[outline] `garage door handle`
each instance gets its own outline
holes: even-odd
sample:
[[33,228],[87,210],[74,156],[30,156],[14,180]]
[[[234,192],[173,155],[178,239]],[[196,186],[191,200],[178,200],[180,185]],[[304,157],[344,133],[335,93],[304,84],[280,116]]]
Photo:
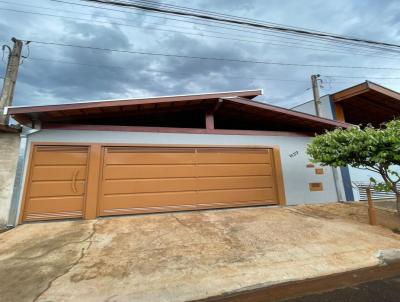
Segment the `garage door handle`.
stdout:
[[72,181],[71,185],[72,187],[72,191],[75,193],[77,193],[76,181],[77,175],[79,174],[79,170],[76,170],[73,175],[72,177]]

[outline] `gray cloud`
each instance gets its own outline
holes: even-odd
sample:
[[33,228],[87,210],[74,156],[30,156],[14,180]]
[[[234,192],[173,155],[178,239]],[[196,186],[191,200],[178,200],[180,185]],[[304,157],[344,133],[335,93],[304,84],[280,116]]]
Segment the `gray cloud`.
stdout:
[[[30,56],[21,67],[14,101],[14,105],[69,102],[81,100],[118,98],[261,88],[266,92],[261,100],[284,106],[290,106],[311,99],[309,76],[314,73],[325,75],[365,75],[371,77],[400,77],[399,72],[317,68],[235,63],[226,61],[198,60],[99,51],[67,47],[48,46],[31,43]],[[79,21],[4,11],[0,11],[0,41],[8,41],[13,36],[26,39],[119,49],[128,49],[151,52],[189,55],[194,56],[316,64],[359,65],[400,67],[400,58],[393,59],[334,53],[326,45],[308,41],[306,46],[296,41],[223,29],[190,24],[152,17],[147,13],[133,11],[137,14],[94,9],[69,5],[56,5],[52,2],[41,0],[29,4],[56,9],[60,12],[13,5],[0,4],[0,8],[7,8],[89,19],[93,22]],[[249,1],[192,1],[184,2],[188,6],[251,18],[378,40],[385,40],[395,43],[399,40],[398,26],[400,6],[397,1],[344,1],[326,2],[305,0],[288,2],[255,0]],[[325,84],[322,93],[333,92],[357,83],[364,79],[339,79],[324,77]],[[154,27],[164,29],[197,33],[250,40],[268,40],[263,43],[243,42],[148,29]],[[382,84],[393,89],[400,89],[400,81],[381,81]],[[147,29],[94,22],[113,22],[146,27]],[[79,64],[116,66],[116,68],[101,68],[85,66]],[[34,58],[71,62],[76,64],[41,61]],[[328,48],[324,51],[304,49],[300,47]],[[230,36],[214,33],[204,33],[205,30],[232,34]],[[293,43],[286,46],[278,46],[273,43]],[[0,68],[0,72],[4,72],[4,64]],[[179,1],[169,2],[183,5]]]

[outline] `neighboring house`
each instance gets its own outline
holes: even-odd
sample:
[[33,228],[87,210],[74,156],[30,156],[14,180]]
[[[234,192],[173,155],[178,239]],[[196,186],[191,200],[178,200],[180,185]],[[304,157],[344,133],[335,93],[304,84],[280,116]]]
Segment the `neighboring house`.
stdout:
[[10,208],[11,200],[13,189],[18,156],[20,136],[19,133],[21,129],[13,127],[8,127],[0,125],[0,230],[7,224]]
[[[368,81],[332,94],[321,97],[321,112],[323,117],[339,121],[357,125],[364,125],[371,124],[374,126],[378,126],[384,122],[400,117],[400,94],[394,91],[369,81]],[[346,196],[348,200],[354,200],[365,199],[365,194],[361,191],[361,197],[359,191],[354,185],[368,184],[370,181],[370,177],[381,179],[380,175],[373,172],[350,167],[341,169],[343,179],[346,191]],[[314,101],[310,101],[297,106],[290,109],[315,115]],[[394,197],[394,193],[381,194],[376,195],[377,198],[388,197]],[[396,171],[400,172],[400,167],[393,167]]]
[[86,102],[43,106],[7,107],[7,112],[22,125],[36,129],[21,145],[21,151],[26,147],[26,156],[18,163],[23,180],[17,182],[10,214],[9,225],[27,221],[72,218],[92,219],[101,216],[261,205],[275,205],[334,202],[343,199],[344,191],[342,179],[334,177],[333,169],[328,167],[321,168],[310,163],[305,151],[307,145],[315,134],[339,127],[347,127],[348,124],[257,102],[252,99],[262,94],[262,90],[249,90],[204,94]]

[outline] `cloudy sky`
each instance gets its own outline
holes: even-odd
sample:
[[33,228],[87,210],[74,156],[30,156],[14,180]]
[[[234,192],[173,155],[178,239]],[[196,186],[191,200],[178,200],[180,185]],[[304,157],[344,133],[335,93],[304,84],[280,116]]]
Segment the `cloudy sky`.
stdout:
[[[0,43],[11,45],[10,38],[15,36],[19,39],[158,53],[221,58],[291,63],[399,68],[399,70],[378,70],[284,66],[190,59],[122,53],[38,44],[33,42],[24,47],[23,54],[28,57],[21,65],[13,105],[48,104],[85,100],[106,99],[249,89],[264,88],[264,96],[259,100],[286,107],[290,107],[309,100],[312,95],[309,78],[311,74],[322,74],[322,94],[331,93],[369,79],[395,90],[400,90],[400,57],[375,51],[353,49],[348,46],[337,47],[314,40],[307,42],[251,29],[243,31],[199,24],[205,21],[193,20],[196,24],[168,19],[176,17],[106,6],[102,9],[72,4],[94,5],[80,0],[63,0],[70,3],[62,3],[49,0],[10,0],[0,2]],[[311,0],[169,0],[163,3],[179,5],[292,26],[400,44],[400,2],[395,0],[337,0],[333,1]],[[5,63],[3,59],[0,66],[0,76],[4,76]],[[387,77],[399,79],[378,79]]]

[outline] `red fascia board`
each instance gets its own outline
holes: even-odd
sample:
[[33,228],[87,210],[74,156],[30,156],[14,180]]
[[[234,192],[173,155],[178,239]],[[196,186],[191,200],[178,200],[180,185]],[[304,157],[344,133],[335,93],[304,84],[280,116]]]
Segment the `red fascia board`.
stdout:
[[352,97],[366,93],[370,91],[374,91],[391,98],[395,100],[400,100],[400,93],[397,92],[375,83],[368,81],[365,82],[351,87],[350,87],[336,93],[332,94],[332,100],[335,102],[343,102]]
[[393,90],[387,88],[378,84],[372,82],[368,82],[368,84],[371,90],[378,92],[396,100],[400,100],[400,93],[397,92]]
[[262,110],[266,110],[292,117],[302,119],[305,121],[315,122],[324,125],[328,125],[333,127],[337,127],[348,128],[351,124],[341,122],[312,115],[291,110],[280,107],[275,106],[262,103],[243,99],[239,98],[227,98],[223,100],[228,100],[232,102],[240,104],[254,107]]
[[338,102],[349,98],[355,95],[356,95],[369,91],[369,89],[368,82],[364,82],[359,84],[358,84],[342,90],[331,95],[332,99],[334,102]]
[[248,98],[253,98],[262,94],[262,90],[250,90],[248,91],[237,91],[217,93],[203,94],[194,95],[172,96],[148,98],[136,99],[131,99],[103,101],[95,101],[78,103],[62,104],[38,106],[10,107],[8,109],[8,114],[12,115],[58,111],[83,109],[102,108],[120,106],[140,105],[187,101],[198,100],[206,100],[237,96]]
[[70,124],[47,124],[43,124],[43,129],[64,130],[80,130],[103,131],[112,131],[135,132],[169,133],[205,134],[234,135],[242,135],[265,136],[289,136],[310,137],[314,136],[314,132],[300,131],[275,131],[253,130],[243,130],[223,129],[189,128],[158,127],[136,126],[101,125],[92,125]]

